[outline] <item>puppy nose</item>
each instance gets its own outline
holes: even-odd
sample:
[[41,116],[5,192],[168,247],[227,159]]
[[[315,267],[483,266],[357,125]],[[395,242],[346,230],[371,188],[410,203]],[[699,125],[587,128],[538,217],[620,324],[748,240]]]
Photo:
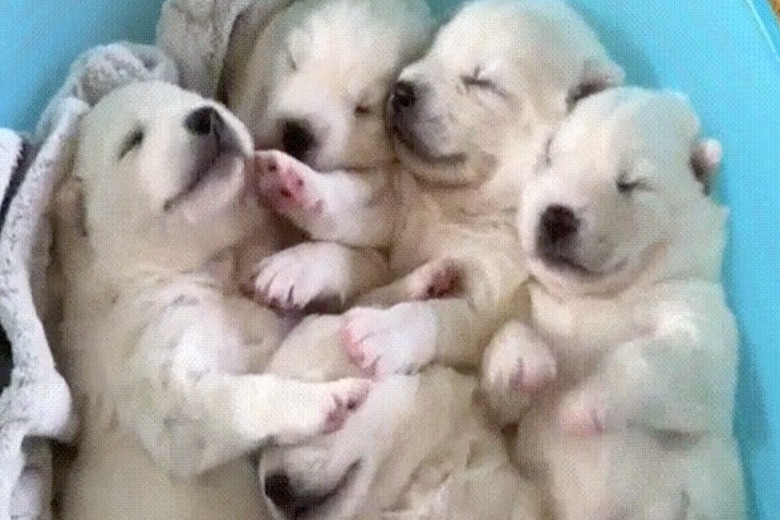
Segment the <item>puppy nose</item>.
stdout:
[[417,93],[413,83],[401,80],[395,83],[391,95],[391,103],[392,109],[396,112],[398,112],[412,108],[417,103]]
[[209,105],[201,108],[197,109],[192,112],[185,118],[184,123],[185,128],[192,134],[196,136],[202,136],[213,135],[219,137],[222,132],[225,123],[217,110]]
[[541,217],[541,228],[544,235],[553,243],[558,243],[576,234],[579,227],[579,220],[571,209],[565,206],[557,205],[551,205],[545,209]]
[[302,514],[316,506],[316,500],[311,497],[297,495],[292,485],[290,478],[284,473],[269,474],[265,479],[264,492],[267,498],[284,514],[285,518],[296,519]]
[[297,120],[288,120],[283,123],[282,132],[282,143],[284,151],[297,159],[302,160],[311,150],[317,146],[316,138],[310,127],[305,121]]

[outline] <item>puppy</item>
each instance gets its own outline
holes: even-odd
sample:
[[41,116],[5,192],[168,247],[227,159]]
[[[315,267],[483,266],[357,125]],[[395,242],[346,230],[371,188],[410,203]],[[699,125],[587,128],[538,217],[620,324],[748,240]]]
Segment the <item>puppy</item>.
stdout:
[[484,377],[488,393],[521,394],[536,390],[530,409],[521,417],[515,453],[522,466],[548,494],[551,517],[560,520],[597,520],[742,519],[745,514],[740,464],[732,428],[738,347],[736,323],[726,303],[720,276],[727,211],[705,196],[705,185],[720,162],[720,143],[698,138],[699,122],[685,98],[676,94],[621,87],[582,100],[551,142],[545,164],[523,191],[518,219],[522,250],[530,270],[531,323],[509,323],[487,350]]
[[[344,171],[320,174],[289,156],[274,152],[262,153],[260,188],[271,204],[314,238],[333,240],[352,245],[390,247],[391,268],[399,281],[369,293],[345,316],[342,339],[351,359],[369,373],[379,376],[412,371],[434,360],[450,365],[478,366],[484,346],[524,292],[519,289],[527,274],[518,258],[514,216],[518,191],[540,158],[548,139],[577,98],[622,81],[623,71],[609,59],[593,31],[569,5],[554,1],[481,0],[467,5],[439,31],[427,56],[403,70],[388,101],[387,122],[404,168],[388,171],[385,183]],[[455,287],[459,297],[407,302],[450,294]],[[452,275],[457,269],[464,274],[457,280]]]
[[[429,42],[433,24],[425,0],[299,0],[277,13],[263,27],[253,20],[251,10],[232,36],[223,83],[227,104],[249,127],[257,148],[282,150],[313,168],[328,170],[343,168],[361,172],[369,183],[383,182],[376,170],[385,168],[396,160],[391,140],[384,126],[385,101],[401,68],[420,56]],[[311,303],[335,303],[339,307],[365,289],[388,282],[387,261],[375,251],[351,249],[329,242],[312,242],[293,247],[257,265],[254,261],[249,265],[250,275],[261,274],[249,284],[249,289],[260,299],[281,307],[304,307]],[[352,219],[350,214],[342,214],[340,219]],[[255,9],[266,9],[259,3]]]
[[[67,279],[64,333],[68,366],[64,368],[79,400],[83,426],[79,450],[63,495],[63,518],[77,520],[259,518],[262,513],[252,463],[242,455],[268,442],[292,443],[339,428],[349,411],[366,398],[367,382],[355,379],[326,383],[306,383],[260,373],[281,340],[285,324],[272,312],[229,292],[220,279],[207,272],[208,262],[267,221],[251,188],[254,169],[250,136],[241,122],[221,105],[163,82],[131,83],[107,95],[84,117],[72,178],[60,196],[57,240]],[[276,247],[270,235],[268,249]]]
[[[392,375],[375,385],[366,401],[356,413],[348,419],[342,430],[294,447],[273,447],[263,451],[260,466],[260,477],[264,497],[275,519],[406,520],[532,520],[541,519],[539,494],[516,470],[510,461],[504,440],[498,430],[485,416],[486,408],[479,395],[477,379],[440,366],[431,366],[414,375]],[[333,349],[329,341],[320,341],[324,329],[329,335],[338,334],[339,316],[309,317],[289,335],[269,364],[269,370],[282,375],[307,380],[330,380],[360,374],[340,349]]]

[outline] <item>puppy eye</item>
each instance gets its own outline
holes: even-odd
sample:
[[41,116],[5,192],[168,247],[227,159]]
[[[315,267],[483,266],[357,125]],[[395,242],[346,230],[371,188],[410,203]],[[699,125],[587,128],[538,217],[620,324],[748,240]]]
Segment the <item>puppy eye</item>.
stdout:
[[372,109],[370,105],[365,104],[361,104],[356,107],[354,112],[356,116],[361,117],[368,116],[372,114]]
[[625,176],[621,176],[616,182],[617,189],[619,193],[625,195],[630,194],[637,191],[649,191],[650,187],[645,180],[641,179],[636,179],[630,180]]
[[501,92],[494,81],[484,77],[482,74],[481,69],[477,68],[472,75],[465,75],[460,78],[463,84],[467,89],[474,88],[500,94]]
[[123,141],[119,154],[119,160],[120,160],[131,151],[141,146],[144,138],[144,133],[142,129],[138,128],[129,133]]
[[552,162],[550,153],[551,151],[551,146],[553,141],[553,137],[552,136],[548,138],[544,151],[544,163],[546,166],[550,166]]
[[298,69],[298,65],[295,59],[292,54],[289,50],[286,54],[286,58],[287,64],[292,71],[297,71]]

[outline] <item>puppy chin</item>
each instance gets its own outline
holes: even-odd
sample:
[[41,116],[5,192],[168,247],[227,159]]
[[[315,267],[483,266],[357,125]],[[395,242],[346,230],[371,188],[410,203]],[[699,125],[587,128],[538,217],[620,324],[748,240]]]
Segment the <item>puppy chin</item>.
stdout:
[[224,155],[218,159],[213,168],[220,170],[203,181],[191,192],[182,196],[175,204],[173,211],[180,214],[189,225],[205,225],[253,203],[250,187],[252,183],[251,174],[254,170],[248,163],[245,158],[234,155]]

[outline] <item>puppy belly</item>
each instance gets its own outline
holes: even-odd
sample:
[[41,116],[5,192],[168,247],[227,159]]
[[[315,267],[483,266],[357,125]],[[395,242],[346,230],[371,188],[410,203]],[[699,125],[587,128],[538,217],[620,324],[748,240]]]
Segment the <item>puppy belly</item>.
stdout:
[[536,484],[547,493],[545,500],[557,520],[662,520],[705,517],[714,519],[739,518],[743,507],[739,465],[735,450],[719,439],[694,438],[627,430],[584,438],[569,436],[559,432],[556,424],[538,410],[531,410],[519,428],[516,450],[517,459],[523,469],[533,476]]
[[221,520],[228,518],[239,520],[260,520],[266,517],[260,501],[255,472],[249,459],[243,458],[224,465],[194,479],[179,481],[174,479],[152,461],[147,454],[135,444],[135,439],[115,434],[85,443],[69,475],[63,499],[63,520]]

